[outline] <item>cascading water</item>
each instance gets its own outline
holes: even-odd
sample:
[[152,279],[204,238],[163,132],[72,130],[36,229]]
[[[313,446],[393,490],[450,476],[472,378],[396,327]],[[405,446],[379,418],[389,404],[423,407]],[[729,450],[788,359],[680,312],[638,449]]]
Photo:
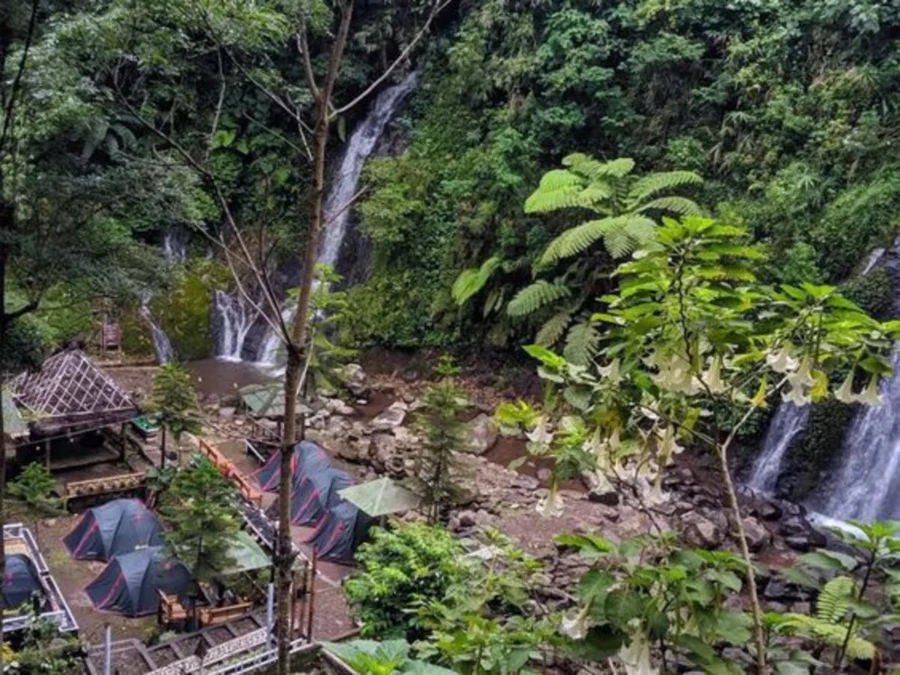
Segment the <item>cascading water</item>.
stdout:
[[[153,293],[142,293],[139,311],[140,316],[148,323],[151,333],[151,337],[158,362],[163,365],[174,358],[175,354],[170,338],[154,319],[150,306],[150,302]],[[169,230],[164,233],[162,245],[163,256],[171,264],[183,264],[187,259],[186,245],[182,234],[176,230]]]
[[257,317],[256,309],[251,306],[244,296],[238,293],[233,296],[217,289],[214,295],[214,307],[216,320],[220,322],[216,334],[217,338],[216,351],[217,357],[227,360],[238,361],[242,360],[242,353],[245,340]]
[[841,469],[818,497],[817,507],[824,513],[835,518],[868,521],[879,519],[900,517],[900,348],[897,348],[892,358],[893,376],[881,384],[882,406],[865,408],[857,414],[847,435],[844,445]]
[[785,455],[793,442],[805,428],[811,406],[798,407],[791,403],[781,403],[768,427],[761,451],[746,482],[747,487],[763,494],[772,494],[776,487]]
[[139,312],[141,317],[147,322],[150,328],[152,340],[158,363],[164,364],[170,361],[174,356],[174,350],[167,334],[159,326],[155,321],[150,310],[149,303],[152,296],[150,293],[144,293],[141,299],[141,303]]
[[[354,130],[347,144],[339,171],[335,177],[325,201],[323,212],[325,226],[317,262],[332,265],[336,264],[346,235],[353,201],[356,196],[360,178],[365,161],[372,153],[387,124],[395,115],[408,94],[415,88],[418,78],[418,73],[411,73],[401,83],[383,90],[376,99],[369,115]],[[281,340],[274,331],[268,330],[259,352],[258,363],[265,365],[275,365],[281,350]],[[294,308],[286,308],[281,315],[286,323],[293,319]]]

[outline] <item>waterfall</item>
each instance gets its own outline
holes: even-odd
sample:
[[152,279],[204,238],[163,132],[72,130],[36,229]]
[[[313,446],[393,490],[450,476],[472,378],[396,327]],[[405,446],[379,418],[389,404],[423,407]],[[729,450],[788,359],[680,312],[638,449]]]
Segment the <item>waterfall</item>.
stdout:
[[151,332],[151,336],[158,363],[164,364],[171,360],[174,356],[174,351],[170,340],[168,336],[158,325],[153,318],[149,305],[152,294],[148,293],[142,293],[141,302],[139,311],[140,315],[149,325]]
[[793,441],[805,427],[811,406],[798,407],[791,403],[781,403],[769,425],[763,443],[762,449],[754,464],[752,472],[746,482],[747,486],[764,494],[773,494],[780,473],[784,458]]
[[216,333],[217,338],[216,351],[217,357],[227,360],[240,361],[246,338],[257,317],[257,312],[240,292],[230,295],[218,289],[214,294],[214,308],[215,316],[219,323]]
[[[354,130],[346,146],[339,170],[334,178],[325,201],[323,212],[325,228],[319,250],[317,262],[336,265],[347,231],[352,203],[357,193],[360,178],[365,161],[371,155],[387,124],[392,119],[407,96],[416,86],[418,74],[414,72],[407,76],[401,83],[383,90],[377,97],[369,114]],[[276,364],[282,343],[278,335],[269,328],[259,351],[258,363],[271,366]],[[286,324],[293,319],[295,308],[285,308],[281,314]]]
[[819,495],[821,511],[834,518],[868,520],[900,517],[900,349],[896,349],[892,358],[893,376],[880,384],[884,402],[881,406],[864,408],[857,413],[845,439],[840,470]]

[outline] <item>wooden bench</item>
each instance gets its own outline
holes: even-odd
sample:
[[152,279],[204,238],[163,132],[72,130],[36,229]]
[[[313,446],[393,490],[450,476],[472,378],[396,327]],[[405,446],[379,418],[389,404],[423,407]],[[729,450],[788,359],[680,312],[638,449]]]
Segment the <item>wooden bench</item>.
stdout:
[[75,498],[134,491],[144,488],[145,476],[144,472],[139,472],[85,480],[66,482],[65,487],[64,501],[68,501]]
[[161,591],[157,591],[160,597],[160,602],[158,616],[159,623],[166,626],[177,624],[182,624],[187,620],[188,616],[187,612],[180,602],[177,596],[173,595],[168,595]]
[[252,603],[239,603],[219,608],[203,608],[199,610],[199,620],[202,627],[224,624],[244,616],[252,610]]

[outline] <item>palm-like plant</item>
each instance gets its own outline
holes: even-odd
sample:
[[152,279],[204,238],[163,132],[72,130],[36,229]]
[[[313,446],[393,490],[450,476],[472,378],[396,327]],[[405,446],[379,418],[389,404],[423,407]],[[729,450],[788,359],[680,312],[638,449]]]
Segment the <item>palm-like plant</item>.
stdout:
[[[655,217],[664,214],[697,214],[701,210],[693,200],[671,193],[681,188],[702,183],[702,177],[690,171],[657,172],[640,176],[634,174],[634,160],[625,157],[603,162],[581,153],[568,155],[562,162],[563,168],[547,171],[534,193],[525,201],[525,213],[542,214],[575,209],[590,212],[591,218],[565,230],[550,242],[533,266],[534,282],[517,292],[505,309],[512,318],[548,314],[535,339],[540,344],[551,347],[565,337],[565,356],[570,362],[586,364],[594,350],[599,336],[589,320],[592,300],[598,293],[599,282],[608,276],[611,261],[653,245],[657,223]],[[463,270],[452,290],[460,305],[477,293],[502,264],[492,257],[480,269]],[[595,247],[602,240],[604,249],[598,257]]]

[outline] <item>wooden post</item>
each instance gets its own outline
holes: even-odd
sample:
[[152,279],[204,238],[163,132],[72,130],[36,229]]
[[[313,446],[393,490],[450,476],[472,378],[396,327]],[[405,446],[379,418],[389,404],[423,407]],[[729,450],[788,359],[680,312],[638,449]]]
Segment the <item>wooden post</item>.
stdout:
[[120,459],[123,463],[125,460],[127,449],[127,435],[126,437],[127,423],[122,423],[120,430]]
[[51,468],[51,443],[49,439],[44,441],[45,461],[46,468],[49,472]]
[[309,582],[307,591],[308,605],[308,642],[313,643],[314,615],[315,585],[316,581],[317,565],[317,549],[313,546],[310,568]]

